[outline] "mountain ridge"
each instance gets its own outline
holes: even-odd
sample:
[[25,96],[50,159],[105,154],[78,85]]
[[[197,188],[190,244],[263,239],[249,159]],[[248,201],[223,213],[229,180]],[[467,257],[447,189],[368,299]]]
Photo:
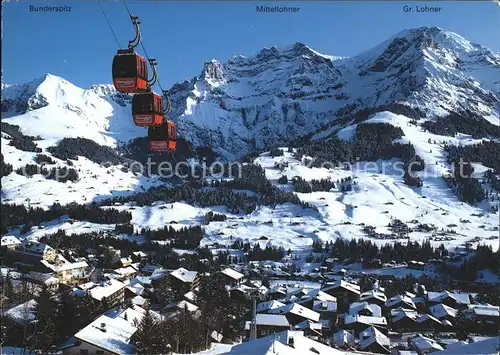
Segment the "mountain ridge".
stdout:
[[[348,107],[356,110],[396,102],[420,109],[427,119],[434,119],[450,112],[473,110],[494,124],[500,119],[500,95],[493,91],[495,83],[492,78],[500,76],[500,56],[485,47],[467,40],[455,33],[436,27],[424,27],[401,31],[383,42],[352,57],[337,57],[321,54],[300,41],[283,47],[265,47],[252,57],[234,56],[223,63],[214,59],[205,62],[199,75],[171,86],[172,110],[170,118],[178,124],[178,134],[196,146],[209,147],[228,159],[241,156],[255,149],[262,149],[277,145],[285,145],[326,125],[335,125],[339,112]],[[108,145],[126,143],[134,138],[146,135],[130,126],[130,95],[118,93],[110,84],[96,84],[85,90],[77,87],[62,78],[49,74],[24,84],[12,85],[2,83],[2,120],[41,109],[54,103],[66,110],[73,109],[85,119],[92,121],[92,136],[101,135],[114,137],[100,141]],[[43,135],[15,118],[13,123],[34,135]],[[70,91],[75,93],[71,98],[66,97]],[[105,116],[97,121],[93,116]]]

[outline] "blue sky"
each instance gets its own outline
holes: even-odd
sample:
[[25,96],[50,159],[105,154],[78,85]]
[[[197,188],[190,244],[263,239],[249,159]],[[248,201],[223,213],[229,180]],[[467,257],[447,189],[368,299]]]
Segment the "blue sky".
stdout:
[[[147,1],[127,1],[130,8],[142,21],[143,40],[149,55],[157,59],[160,78],[163,87],[167,88],[176,82],[191,78],[200,73],[204,62],[214,58],[223,62],[237,54],[251,56],[264,47],[288,45],[299,41],[326,55],[352,56],[377,44],[404,29],[428,25],[437,26],[456,32],[468,39],[486,46],[496,52],[500,52],[500,6],[492,2],[460,2],[420,3],[429,6],[442,6],[442,13],[404,13],[403,5],[416,6],[417,2],[265,2],[195,2]],[[83,88],[96,83],[111,83],[111,63],[117,47],[97,1],[67,1],[58,2],[35,1],[16,3],[3,3],[2,69],[4,82],[12,84],[25,82],[48,73],[60,76]],[[107,0],[102,4],[123,48],[133,36],[133,28],[122,2]],[[301,7],[298,13],[281,14],[256,12],[256,5],[283,5]],[[39,13],[29,11],[29,5],[62,5],[72,6],[72,11],[64,13]]]

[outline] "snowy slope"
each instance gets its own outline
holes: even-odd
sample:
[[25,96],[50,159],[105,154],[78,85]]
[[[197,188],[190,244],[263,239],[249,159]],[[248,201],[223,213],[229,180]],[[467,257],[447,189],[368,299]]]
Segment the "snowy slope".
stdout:
[[81,137],[90,139],[102,145],[115,146],[120,142],[126,142],[135,137],[145,135],[145,130],[135,126],[130,117],[130,97],[116,92],[111,85],[96,85],[86,91],[57,76],[48,74],[44,77],[36,79],[26,84],[9,86],[2,90],[2,111],[6,112],[1,121],[20,126],[23,134],[34,136],[39,136],[44,139],[60,139],[66,137]]

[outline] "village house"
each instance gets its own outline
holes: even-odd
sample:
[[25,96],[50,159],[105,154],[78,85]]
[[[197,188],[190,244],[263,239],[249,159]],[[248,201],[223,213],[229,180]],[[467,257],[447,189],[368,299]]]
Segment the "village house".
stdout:
[[322,336],[323,323],[319,322],[313,322],[310,320],[305,320],[293,326],[293,330],[300,331],[302,331],[304,335],[305,336],[315,340],[319,340]]
[[490,323],[493,327],[500,328],[500,307],[496,306],[488,305],[468,305],[468,309],[464,311],[464,316],[467,318],[479,323]]
[[186,290],[182,293],[188,292],[189,290],[193,290],[199,286],[200,281],[200,277],[196,271],[189,271],[184,268],[180,268],[173,271],[168,275],[172,283],[172,288],[180,290]]
[[17,247],[21,245],[21,242],[17,237],[13,236],[2,236],[1,239],[1,246],[11,250],[15,250]]
[[271,314],[281,314],[286,316],[290,324],[290,325],[294,326],[299,323],[305,320],[310,320],[314,322],[318,322],[320,318],[320,314],[312,310],[295,303],[291,303],[280,308],[273,309],[268,312]]
[[372,304],[375,304],[381,307],[384,307],[386,302],[387,302],[387,297],[384,292],[383,292],[379,290],[371,290],[369,291],[363,292],[360,296],[360,301],[365,301]]
[[361,293],[359,285],[352,284],[347,282],[343,280],[339,280],[332,284],[326,284],[321,290],[326,293],[335,297],[336,297],[339,310],[343,310],[348,309],[350,303],[358,300]]
[[46,260],[50,262],[56,258],[56,252],[53,248],[46,244],[31,240],[27,239],[23,239],[20,244],[16,245],[15,251],[21,254],[21,255],[26,262],[36,262],[42,260]]
[[396,308],[400,307],[406,309],[412,309],[416,310],[417,308],[413,300],[409,295],[404,294],[402,295],[396,295],[388,299],[385,304],[385,308],[390,310]]
[[89,280],[90,276],[90,267],[86,261],[70,262],[61,255],[57,254],[56,256],[49,261],[48,259],[42,259],[40,262],[44,271],[48,271],[53,273],[56,278],[58,278],[60,283],[72,284],[82,282]]
[[340,330],[334,334],[332,342],[335,345],[343,349],[353,349],[355,345],[356,337],[350,332],[342,329]]
[[429,291],[427,294],[427,299],[429,307],[430,306],[438,304],[443,304],[453,308],[464,309],[468,306],[471,302],[469,295],[465,293],[453,293],[448,291],[438,292],[433,292]]
[[391,343],[389,338],[378,329],[372,326],[366,329],[360,333],[359,338],[359,344],[360,350],[366,352],[384,354],[389,354],[390,352],[389,348]]
[[453,325],[456,319],[458,314],[457,310],[444,304],[436,304],[436,305],[429,307],[430,314],[441,321],[446,320],[450,321]]
[[385,334],[388,332],[388,326],[387,321],[385,317],[376,317],[359,315],[357,314],[353,315],[349,314],[344,314],[344,329],[349,330],[354,330],[355,334],[360,334],[364,330],[372,326],[376,327]]
[[434,352],[442,351],[445,349],[433,339],[421,335],[417,335],[409,340],[409,343],[416,352],[421,355],[433,353]]
[[109,279],[111,280],[106,281],[101,284],[95,285],[87,290],[90,296],[98,301],[102,302],[106,301],[110,307],[123,302],[125,293],[126,284],[114,279]]
[[257,304],[256,309],[257,313],[267,313],[271,310],[283,307],[285,304],[281,302],[275,300],[272,300],[263,302]]
[[335,314],[337,310],[337,304],[336,302],[326,301],[314,300],[312,308],[315,312],[319,313],[321,318],[324,319],[332,319]]
[[[257,334],[257,338],[260,338],[287,330],[292,329],[287,319],[284,315],[268,314],[257,314],[256,317]],[[251,321],[247,321],[245,324],[245,328],[248,338],[250,334],[251,325]]]
[[227,285],[233,286],[243,282],[244,276],[243,274],[235,270],[230,268],[227,268],[222,271],[226,284]]
[[367,302],[355,302],[351,304],[350,304],[348,313],[352,315],[360,315],[374,317],[380,317],[382,316],[382,312],[381,307],[375,304],[370,304]]

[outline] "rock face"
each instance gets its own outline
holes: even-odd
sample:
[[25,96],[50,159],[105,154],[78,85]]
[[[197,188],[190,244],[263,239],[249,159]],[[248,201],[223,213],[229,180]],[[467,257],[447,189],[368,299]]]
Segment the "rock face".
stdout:
[[[240,156],[254,149],[285,144],[328,125],[335,125],[335,120],[353,110],[396,102],[405,103],[420,110],[429,119],[451,112],[472,110],[492,122],[498,121],[500,115],[499,94],[500,56],[478,44],[472,43],[456,34],[434,27],[423,27],[400,32],[386,41],[352,58],[333,57],[321,54],[302,43],[297,43],[285,48],[264,48],[253,57],[235,56],[224,63],[214,60],[205,63],[199,76],[174,85],[171,89],[172,109],[170,116],[177,124],[179,136],[184,137],[195,146],[207,146],[227,157]],[[92,111],[87,105],[100,105],[93,99],[99,99],[128,111],[131,96],[117,93],[111,85],[95,85],[85,92],[88,100],[74,100],[64,92],[66,80],[51,76],[20,85],[9,86],[2,83],[2,110],[4,117],[22,114],[54,103],[84,113]],[[115,118],[116,109],[106,118],[111,122],[106,130],[113,128],[113,134],[122,132],[120,124],[127,117]],[[132,129],[123,123],[127,128],[127,137],[131,136]],[[66,106],[58,104],[65,101]]]

